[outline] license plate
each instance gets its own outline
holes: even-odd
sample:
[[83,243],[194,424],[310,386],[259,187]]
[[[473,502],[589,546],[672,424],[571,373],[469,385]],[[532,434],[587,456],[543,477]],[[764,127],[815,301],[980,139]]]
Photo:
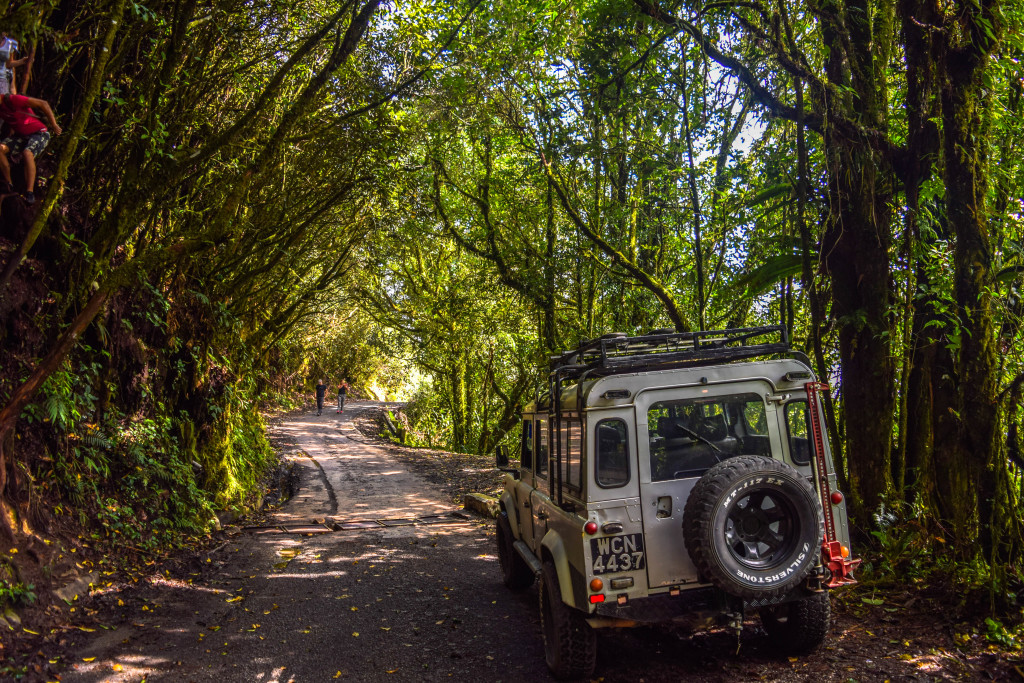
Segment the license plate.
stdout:
[[644,569],[645,556],[642,534],[626,534],[610,537],[591,539],[592,574],[598,574],[624,572]]

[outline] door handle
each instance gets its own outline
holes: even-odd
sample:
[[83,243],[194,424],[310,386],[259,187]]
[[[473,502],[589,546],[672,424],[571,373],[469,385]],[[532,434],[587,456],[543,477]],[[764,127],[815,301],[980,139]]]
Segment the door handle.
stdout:
[[530,508],[531,506],[529,501],[524,501],[523,503],[523,507],[526,508]]
[[536,516],[540,520],[545,520],[548,518],[548,514],[543,511],[539,511]]

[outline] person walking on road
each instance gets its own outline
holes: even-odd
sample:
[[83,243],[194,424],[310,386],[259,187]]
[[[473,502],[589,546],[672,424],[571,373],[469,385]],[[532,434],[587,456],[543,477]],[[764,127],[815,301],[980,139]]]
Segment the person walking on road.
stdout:
[[337,394],[338,406],[337,414],[343,413],[344,404],[347,396],[347,391],[349,387],[348,383],[345,380],[341,380],[339,386]]
[[316,393],[317,415],[319,416],[322,414],[323,406],[327,388],[323,379],[319,379],[316,388]]

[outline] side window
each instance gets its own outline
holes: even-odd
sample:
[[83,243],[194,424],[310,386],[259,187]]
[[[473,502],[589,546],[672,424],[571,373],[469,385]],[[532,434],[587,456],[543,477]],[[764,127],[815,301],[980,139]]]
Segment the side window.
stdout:
[[537,475],[546,478],[548,465],[548,454],[547,423],[538,419],[536,422],[537,445],[536,452],[536,465],[535,470]]
[[528,470],[532,468],[533,461],[532,422],[527,420],[522,423],[522,437],[520,459],[520,468],[523,470]]
[[627,427],[624,421],[620,419],[607,419],[599,422],[596,427],[595,434],[596,465],[595,469],[597,484],[603,488],[614,488],[623,486],[629,482],[630,478],[628,435]]
[[810,462],[810,454],[808,405],[806,401],[793,401],[785,404],[785,415],[787,427],[790,454],[795,464],[805,465]]
[[567,419],[560,422],[559,437],[561,445],[562,464],[562,481],[565,486],[577,492],[582,491],[581,445],[582,428],[580,419]]

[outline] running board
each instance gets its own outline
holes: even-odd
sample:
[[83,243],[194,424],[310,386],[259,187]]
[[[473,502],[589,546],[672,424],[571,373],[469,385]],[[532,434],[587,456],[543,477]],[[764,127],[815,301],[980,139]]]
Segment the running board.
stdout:
[[521,540],[515,540],[513,546],[518,553],[527,564],[528,564],[535,575],[539,575],[542,570],[542,566],[540,562],[530,550],[528,546]]

